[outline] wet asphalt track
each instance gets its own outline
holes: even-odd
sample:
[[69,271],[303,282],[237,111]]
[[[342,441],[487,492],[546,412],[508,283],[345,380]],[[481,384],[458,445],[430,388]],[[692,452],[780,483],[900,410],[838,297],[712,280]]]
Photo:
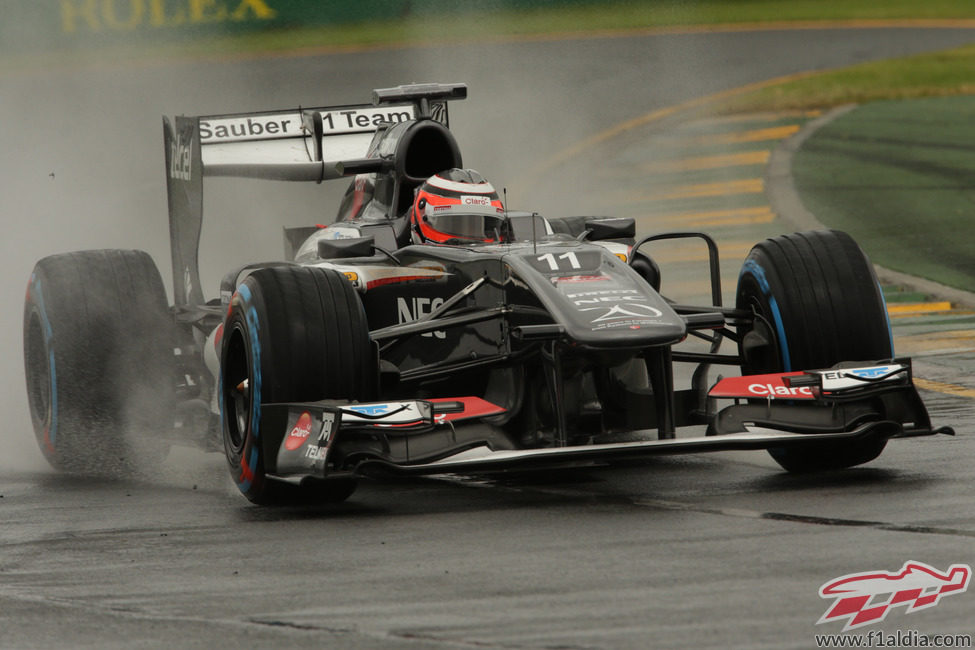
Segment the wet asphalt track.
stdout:
[[[19,453],[0,462],[0,647],[295,647],[418,648],[815,647],[814,634],[839,631],[839,624],[814,625],[829,603],[818,596],[819,585],[843,574],[872,570],[894,571],[912,559],[940,568],[974,561],[975,507],[972,497],[972,400],[925,392],[934,420],[957,427],[959,437],[893,442],[878,460],[862,468],[813,477],[787,476],[762,452],[680,457],[487,482],[447,479],[364,485],[346,505],[315,509],[262,509],[250,506],[229,485],[222,457],[178,448],[150,482],[122,483],[64,478],[43,469],[32,443],[13,362],[3,442]],[[60,250],[117,246],[145,248],[164,263],[168,256],[159,114],[219,112],[360,101],[370,88],[418,80],[467,81],[472,97],[451,111],[467,162],[501,184],[585,136],[646,112],[717,91],[785,74],[967,43],[975,31],[829,30],[659,36],[313,56],[307,58],[61,72],[8,80],[3,117],[37,127],[2,131],[3,151],[0,173],[23,191],[13,207],[25,217],[3,244],[8,273],[25,279],[35,258]],[[257,198],[228,185],[208,189],[216,227],[204,235],[204,245],[221,249],[203,263],[212,284],[231,262],[279,255],[279,227],[328,218],[322,188],[262,186]],[[922,613],[891,612],[882,629],[971,634],[975,595],[961,593]],[[972,360],[956,354],[949,363],[936,356],[918,361],[917,375],[962,384]],[[7,357],[19,360],[19,313],[3,321]],[[2,296],[18,313],[22,288]]]

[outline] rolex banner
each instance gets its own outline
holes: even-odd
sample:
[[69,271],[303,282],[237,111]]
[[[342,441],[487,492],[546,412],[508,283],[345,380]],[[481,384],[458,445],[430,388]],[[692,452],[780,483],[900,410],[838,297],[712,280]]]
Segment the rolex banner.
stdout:
[[32,0],[2,3],[0,7],[0,52],[7,53],[103,46],[111,44],[180,41],[197,36],[208,36],[265,30],[389,21],[395,22],[412,17],[447,17],[488,11],[530,9],[586,3],[593,4],[599,0],[495,0],[486,3],[482,0],[357,0],[350,2],[311,0]]

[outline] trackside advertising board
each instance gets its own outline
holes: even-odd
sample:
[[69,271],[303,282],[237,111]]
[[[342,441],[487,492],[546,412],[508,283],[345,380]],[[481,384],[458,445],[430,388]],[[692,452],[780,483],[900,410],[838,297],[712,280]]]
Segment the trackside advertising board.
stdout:
[[352,2],[323,2],[319,0],[37,0],[23,1],[0,3],[0,53],[15,53],[129,43],[182,41],[188,38],[274,29],[401,20],[413,16],[448,16],[476,12],[553,7],[577,4],[599,4],[599,0],[495,0],[486,5],[482,0],[356,0]]

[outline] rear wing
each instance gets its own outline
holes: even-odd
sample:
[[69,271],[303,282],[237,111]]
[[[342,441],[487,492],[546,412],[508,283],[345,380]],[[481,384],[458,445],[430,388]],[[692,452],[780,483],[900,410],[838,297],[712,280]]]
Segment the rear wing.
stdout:
[[447,101],[466,98],[467,89],[465,84],[416,84],[373,91],[373,103],[290,110],[191,117],[163,118],[175,304],[179,307],[202,305],[205,301],[199,276],[198,253],[203,214],[203,177],[235,177],[272,180],[320,182],[353,174],[367,156],[375,133],[381,129],[397,123],[420,119],[434,119],[448,126]]

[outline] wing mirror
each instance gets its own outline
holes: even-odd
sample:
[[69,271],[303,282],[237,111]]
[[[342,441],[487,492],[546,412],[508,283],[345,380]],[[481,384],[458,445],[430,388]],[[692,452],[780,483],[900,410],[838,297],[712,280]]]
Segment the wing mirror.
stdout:
[[590,217],[585,219],[585,225],[586,233],[584,238],[591,241],[634,238],[635,236],[635,220],[631,218],[601,217]]
[[374,241],[374,237],[370,235],[366,237],[343,239],[333,239],[327,240],[323,239],[318,241],[318,257],[324,259],[335,259],[348,258],[369,257],[375,254]]

